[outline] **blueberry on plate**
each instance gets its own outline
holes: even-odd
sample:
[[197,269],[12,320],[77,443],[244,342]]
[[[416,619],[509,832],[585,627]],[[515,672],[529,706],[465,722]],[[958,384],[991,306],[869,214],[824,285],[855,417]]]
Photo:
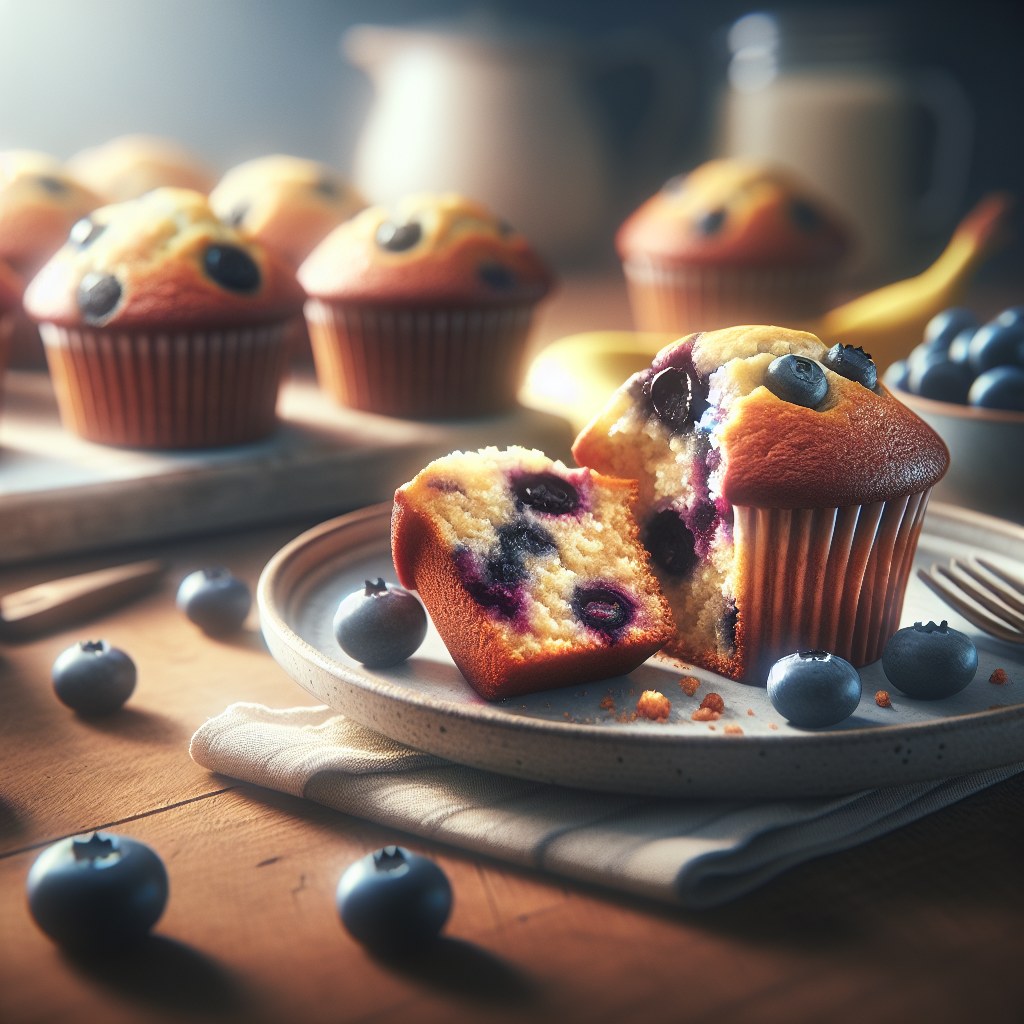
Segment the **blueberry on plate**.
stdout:
[[774,359],[769,365],[765,375],[764,385],[774,394],[783,401],[810,408],[816,408],[827,395],[828,385],[824,372],[818,363],[807,357],[792,354],[788,354]]
[[1018,411],[1024,411],[1024,368],[1013,366],[998,366],[982,373],[973,381],[968,394],[968,404],[977,407]]
[[388,846],[377,850],[350,865],[341,877],[336,892],[336,906],[346,929],[359,941],[376,951],[386,953],[410,950],[434,940],[448,918],[452,904],[451,886],[443,870],[431,860],[398,846]]
[[105,640],[78,642],[61,653],[53,664],[51,675],[56,696],[65,704],[84,716],[99,715],[112,712],[122,706],[132,693],[136,685],[137,673],[135,664],[125,652],[113,647]]
[[50,846],[36,859],[29,872],[26,886],[30,911],[38,926],[57,943],[72,947],[93,949],[115,947],[143,937],[162,915],[168,896],[168,877],[162,860],[149,846],[136,840],[106,832],[95,832],[90,836],[69,837]]
[[364,589],[356,591],[341,601],[333,620],[333,630],[338,643],[347,654],[369,668],[382,668],[396,665],[408,659],[422,645],[427,629],[427,616],[420,602],[406,590],[378,578],[376,583],[366,580]]
[[226,568],[218,567],[195,571],[183,580],[178,590],[176,600],[177,607],[194,623],[210,636],[224,635],[240,629],[251,607],[251,596],[247,584],[236,577]]
[[934,400],[960,404],[966,403],[973,376],[968,367],[950,362],[944,353],[934,353],[921,359],[911,359],[908,386],[911,393]]
[[793,724],[800,727],[823,727],[837,724],[851,715],[859,705],[862,689],[861,678],[850,662],[824,651],[812,650],[785,656],[774,663],[768,677],[767,688],[769,697],[776,710]]
[[978,665],[977,651],[971,639],[961,632],[948,628],[947,620],[943,620],[940,624],[915,622],[914,626],[898,630],[888,641],[882,659],[884,673],[891,684],[909,696],[917,699],[930,700],[942,699],[962,691],[975,676]]
[[978,319],[972,311],[963,307],[951,307],[935,315],[926,326],[924,334],[924,344],[932,350],[947,350],[954,338],[964,330],[978,327]]

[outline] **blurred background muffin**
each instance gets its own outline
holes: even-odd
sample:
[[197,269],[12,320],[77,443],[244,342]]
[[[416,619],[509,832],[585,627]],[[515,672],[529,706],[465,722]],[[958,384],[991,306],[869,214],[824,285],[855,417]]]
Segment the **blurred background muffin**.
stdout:
[[707,162],[687,175],[674,178],[627,219],[617,233],[616,244],[626,277],[633,316],[637,329],[682,334],[740,324],[794,325],[824,311],[834,274],[850,246],[848,230],[811,190],[790,172],[750,161],[721,159]]
[[204,161],[174,140],[143,134],[118,136],[103,144],[82,149],[68,160],[68,167],[73,175],[110,204],[138,197],[156,187],[169,186],[192,189],[207,194],[214,185],[217,176]]
[[275,250],[297,267],[332,229],[367,206],[360,194],[333,169],[319,161],[278,154],[250,160],[228,170],[210,194],[210,205],[216,215],[263,245]]
[[480,204],[454,193],[410,195],[391,208],[376,205],[337,227],[299,267],[299,280],[309,297],[305,308],[320,385],[344,405],[383,414],[425,418],[482,415],[513,409],[524,370],[524,356],[534,306],[551,289],[551,275],[524,237]]
[[[21,311],[21,302],[24,284],[19,275],[4,261],[0,259],[0,381],[2,381],[9,355],[10,344],[17,314]],[[2,398],[3,390],[0,386],[0,409],[2,409]]]
[[27,287],[25,310],[40,324],[62,419],[67,428],[92,441],[146,448],[196,448],[241,443],[264,436],[274,429],[277,388],[286,363],[285,325],[301,308],[303,297],[292,270],[281,258],[217,219],[200,192],[160,187],[135,200],[100,208],[74,226],[69,240]]

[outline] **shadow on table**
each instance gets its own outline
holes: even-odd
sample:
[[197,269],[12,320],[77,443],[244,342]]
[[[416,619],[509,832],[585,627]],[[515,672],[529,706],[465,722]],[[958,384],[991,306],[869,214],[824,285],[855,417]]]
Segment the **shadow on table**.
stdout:
[[539,987],[525,974],[488,950],[461,939],[441,937],[428,946],[415,952],[391,956],[377,954],[376,959],[382,965],[410,979],[448,994],[496,1006],[523,1006],[532,1002],[539,994]]
[[136,945],[110,953],[67,951],[64,955],[80,973],[120,995],[156,1008],[191,1014],[221,1014],[242,1009],[246,1001],[240,986],[230,973],[212,959],[184,944],[162,936],[150,935]]
[[152,711],[126,706],[106,715],[88,716],[79,716],[79,720],[87,727],[99,732],[134,742],[165,745],[178,743],[188,735],[189,730],[168,716]]

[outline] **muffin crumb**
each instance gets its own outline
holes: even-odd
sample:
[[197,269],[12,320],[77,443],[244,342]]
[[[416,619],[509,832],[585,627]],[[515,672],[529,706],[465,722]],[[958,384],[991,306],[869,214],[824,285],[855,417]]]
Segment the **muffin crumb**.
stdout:
[[738,725],[734,723],[729,723],[724,728],[724,733],[730,735],[744,735],[742,728]]
[[748,708],[747,711],[747,715],[750,716],[754,716],[754,712],[753,710]]
[[725,707],[723,698],[718,693],[707,693],[699,707],[709,709],[719,714],[723,712]]
[[717,728],[713,725],[709,725],[708,727],[711,731],[715,731],[716,729]]
[[1007,673],[1004,669],[998,668],[993,671],[989,679],[989,682],[997,685],[1005,685],[1011,682]]
[[691,719],[695,721],[713,721],[717,720],[721,717],[721,713],[706,707],[701,707],[692,713]]
[[657,691],[647,690],[641,696],[636,707],[636,713],[656,722],[667,722],[671,708],[671,703],[663,694]]
[[777,730],[778,726],[774,723],[768,723],[768,728],[772,729],[773,730]]
[[687,696],[693,696],[700,685],[700,680],[692,676],[688,676],[679,679],[679,686]]
[[599,705],[602,709],[613,711],[614,709],[614,702],[612,696],[605,696],[601,701]]
[[875,699],[876,705],[883,708],[891,707],[891,702],[889,693],[883,689],[876,692]]

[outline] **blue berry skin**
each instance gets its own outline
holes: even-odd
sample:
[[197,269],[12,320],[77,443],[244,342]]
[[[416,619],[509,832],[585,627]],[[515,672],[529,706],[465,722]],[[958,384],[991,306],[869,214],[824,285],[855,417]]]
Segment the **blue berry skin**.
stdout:
[[890,638],[883,653],[882,664],[886,677],[892,685],[912,698],[924,700],[936,700],[951,696],[963,690],[975,676],[978,666],[977,650],[970,638],[961,632],[949,628],[944,619],[940,624],[916,622],[914,626],[900,629]]
[[110,713],[121,707],[134,691],[137,675],[135,664],[126,653],[113,647],[105,640],[78,642],[61,653],[54,663],[51,674],[56,695],[65,704],[84,716],[100,715]]
[[26,885],[30,912],[40,928],[59,944],[76,949],[92,951],[118,947],[141,939],[160,918],[168,897],[168,877],[162,860],[149,846],[136,840],[106,832],[95,832],[90,836],[69,837],[50,846],[36,859],[29,872]]
[[865,352],[862,347],[837,343],[828,350],[823,361],[830,370],[869,389],[873,389],[877,382],[877,370],[870,354]]
[[420,602],[411,594],[400,587],[388,584],[378,577],[376,583],[366,580],[364,588],[349,595],[341,602],[333,620],[333,630],[338,643],[347,654],[369,668],[383,668],[396,665],[408,659],[421,646],[427,631],[427,616]]
[[1018,350],[1024,339],[1024,320],[1006,317],[1007,324],[1000,323],[999,318],[979,328],[971,340],[969,348],[969,359],[971,367],[977,375],[997,366],[1014,365],[1018,363]]
[[937,353],[916,361],[911,361],[908,383],[911,393],[934,400],[966,405],[973,374],[966,367],[949,362],[944,353]]
[[986,371],[978,376],[972,384],[968,394],[968,404],[978,407],[1003,410],[1024,411],[1024,368],[1013,366],[999,366]]
[[937,314],[929,322],[926,326],[924,334],[924,344],[933,351],[944,351],[948,349],[954,338],[964,330],[978,327],[978,320],[972,311],[963,307],[951,307]]
[[259,267],[250,255],[243,249],[229,245],[216,245],[208,248],[205,254],[203,264],[208,276],[227,290],[244,294],[256,292],[261,286],[261,275]]
[[852,665],[843,659],[824,651],[806,651],[780,658],[773,666],[768,677],[767,687],[770,700],[777,711],[796,726],[808,728],[831,726],[844,720],[855,711],[861,698],[862,686],[859,675]]
[[210,636],[225,635],[239,630],[248,614],[251,606],[251,596],[247,584],[233,575],[227,568],[219,567],[196,571],[185,578],[178,589],[176,600],[177,607],[194,623]]
[[883,376],[883,382],[890,390],[897,389],[905,391],[909,391],[909,366],[907,360],[897,360],[888,367]]
[[969,371],[969,357],[970,343],[978,328],[967,328],[955,336],[947,351],[947,357],[950,362],[966,367]]
[[815,409],[826,396],[828,388],[827,380],[821,367],[813,360],[806,357],[790,354],[776,358],[770,365],[766,372],[764,384],[777,397],[786,402]]
[[351,864],[341,877],[336,892],[336,905],[344,925],[353,937],[376,952],[397,953],[420,947],[436,939],[448,917],[452,906],[451,886],[443,870],[428,858],[416,855],[401,847],[388,845]]

